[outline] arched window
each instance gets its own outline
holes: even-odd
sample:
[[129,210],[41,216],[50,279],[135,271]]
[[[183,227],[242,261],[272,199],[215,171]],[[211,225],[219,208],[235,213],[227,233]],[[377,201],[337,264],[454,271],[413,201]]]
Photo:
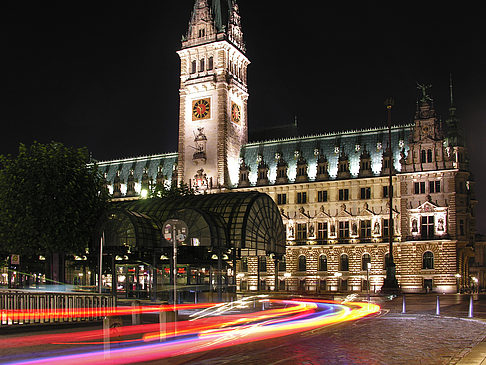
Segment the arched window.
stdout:
[[320,255],[319,260],[319,264],[318,271],[326,271],[328,270],[327,265],[327,259],[326,255]]
[[200,70],[198,71],[202,72],[205,71],[205,59],[200,59]]
[[192,60],[191,69],[191,74],[192,74],[196,73],[197,69],[197,64],[195,60],[193,62]]
[[371,263],[371,257],[368,253],[364,253],[362,257],[362,271],[366,271],[368,268],[368,264]]
[[340,271],[349,271],[349,259],[347,254],[342,254],[340,258],[340,268],[339,266]]
[[306,272],[306,259],[305,255],[300,255],[298,259],[298,271],[304,272],[305,270]]
[[423,262],[422,269],[434,269],[434,256],[432,252],[430,251],[425,251],[423,255]]

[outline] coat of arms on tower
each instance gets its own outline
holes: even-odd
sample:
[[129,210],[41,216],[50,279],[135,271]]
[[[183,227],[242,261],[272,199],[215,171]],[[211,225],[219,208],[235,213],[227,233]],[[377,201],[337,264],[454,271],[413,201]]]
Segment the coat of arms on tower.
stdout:
[[195,138],[194,137],[195,146],[193,147],[195,151],[193,155],[193,161],[196,165],[201,164],[205,164],[207,159],[206,152],[207,137],[204,133],[204,129],[203,127],[199,127],[198,129],[197,127],[198,133],[194,132]]

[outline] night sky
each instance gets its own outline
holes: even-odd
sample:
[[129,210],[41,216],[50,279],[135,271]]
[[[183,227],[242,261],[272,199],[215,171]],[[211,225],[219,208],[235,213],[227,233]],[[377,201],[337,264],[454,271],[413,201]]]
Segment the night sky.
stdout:
[[[362,2],[357,6],[352,2],[335,2],[312,1],[294,2],[239,0],[248,57],[251,61],[248,72],[250,129],[288,124],[297,117],[300,129],[307,134],[363,128],[384,125],[386,116],[383,101],[389,94],[395,98],[394,124],[412,122],[417,97],[416,82],[431,83],[436,109],[446,119],[449,105],[449,73],[453,76],[455,102],[467,139],[479,206],[477,219],[482,233],[486,231],[486,201],[486,189],[482,187],[486,180],[486,149],[482,147],[486,128],[486,34],[479,10],[468,2]],[[182,35],[186,33],[194,0],[131,1],[120,1],[11,1],[0,4],[0,30],[2,75],[0,79],[0,114],[2,130],[0,137],[0,154],[16,153],[19,143],[59,141],[72,146],[86,146],[97,160],[105,160],[176,151],[178,127],[179,48]]]

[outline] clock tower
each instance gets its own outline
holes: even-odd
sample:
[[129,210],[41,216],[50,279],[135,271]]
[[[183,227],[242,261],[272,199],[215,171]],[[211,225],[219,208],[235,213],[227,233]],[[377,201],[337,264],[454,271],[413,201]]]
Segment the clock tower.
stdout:
[[188,31],[182,40],[182,48],[178,51],[181,61],[178,161],[177,171],[179,183],[183,182],[201,191],[216,191],[236,185],[238,181],[239,161],[240,149],[248,140],[247,102],[248,98],[247,81],[247,68],[250,62],[245,55],[245,46],[243,41],[239,11],[235,0],[196,0],[193,9]]

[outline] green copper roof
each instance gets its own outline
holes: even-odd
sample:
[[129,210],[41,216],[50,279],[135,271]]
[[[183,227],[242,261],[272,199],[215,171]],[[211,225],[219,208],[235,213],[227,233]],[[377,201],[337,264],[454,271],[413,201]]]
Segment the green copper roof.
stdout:
[[212,9],[214,17],[215,25],[218,32],[223,32],[227,26],[228,22],[229,14],[233,4],[232,0],[212,0]]

